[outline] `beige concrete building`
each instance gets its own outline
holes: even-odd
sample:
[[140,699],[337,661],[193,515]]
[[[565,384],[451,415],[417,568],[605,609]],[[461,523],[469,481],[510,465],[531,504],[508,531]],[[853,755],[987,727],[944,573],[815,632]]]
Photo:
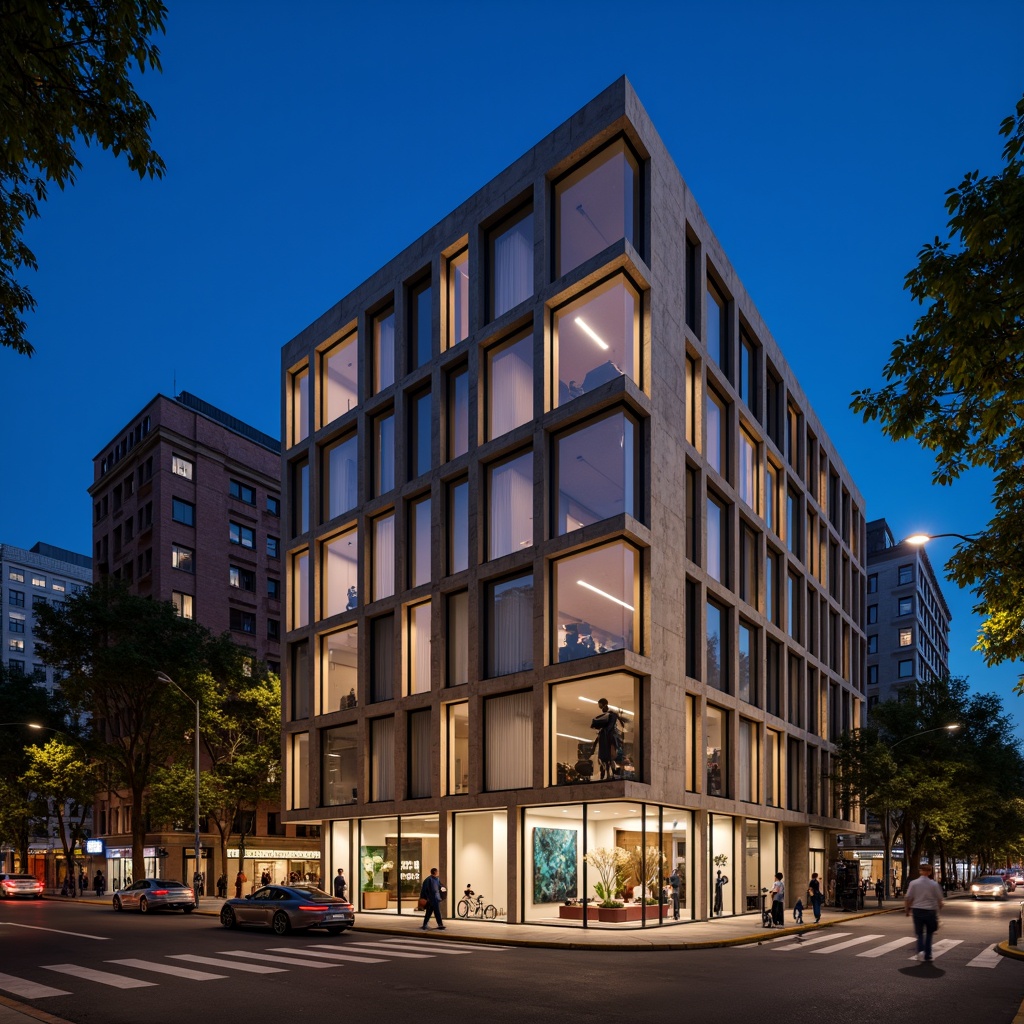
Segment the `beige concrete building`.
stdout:
[[323,825],[325,876],[344,868],[363,912],[413,913],[422,876],[437,865],[450,891],[448,914],[469,885],[504,919],[588,927],[658,927],[681,921],[760,910],[760,892],[781,869],[800,893],[812,869],[826,877],[836,856],[833,836],[859,827],[830,789],[831,742],[864,714],[864,501],[626,79],[607,89],[283,348],[283,538],[287,587],[284,677],[285,820]]

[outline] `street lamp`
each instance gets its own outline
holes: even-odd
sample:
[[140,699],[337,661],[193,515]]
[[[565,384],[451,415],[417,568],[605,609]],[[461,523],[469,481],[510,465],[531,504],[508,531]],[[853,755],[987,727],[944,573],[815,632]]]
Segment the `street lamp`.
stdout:
[[[158,672],[155,677],[159,682],[173,686],[183,696],[195,705],[196,718],[195,723],[195,741],[194,764],[195,787],[194,798],[194,851],[195,861],[194,874],[200,873],[201,867],[200,806],[200,706],[198,698],[193,698],[182,689],[173,679],[163,672]],[[195,898],[198,906],[199,895],[196,891]]]
[[905,538],[906,543],[916,546],[922,546],[932,540],[942,538],[955,537],[967,543],[971,543],[983,534],[977,533],[968,535],[952,532],[945,532],[937,534],[918,533]]
[[[883,813],[883,868],[884,880],[883,894],[885,899],[890,898],[891,867],[890,810],[887,804]],[[902,738],[891,744],[885,744],[890,753],[898,746],[907,741],[928,734],[936,732],[952,732],[960,728],[960,723],[954,723],[947,725],[923,730]],[[904,836],[904,845],[907,840]]]

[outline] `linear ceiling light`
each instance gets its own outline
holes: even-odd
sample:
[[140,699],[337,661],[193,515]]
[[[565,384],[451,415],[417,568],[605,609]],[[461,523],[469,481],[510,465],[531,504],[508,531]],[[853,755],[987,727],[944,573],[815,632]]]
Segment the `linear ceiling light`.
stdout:
[[625,602],[582,580],[577,580],[577,584],[623,607],[632,612],[635,611],[633,606]]
[[587,335],[599,345],[602,350],[609,350],[609,345],[601,339],[601,338],[581,317],[577,316],[575,322]]

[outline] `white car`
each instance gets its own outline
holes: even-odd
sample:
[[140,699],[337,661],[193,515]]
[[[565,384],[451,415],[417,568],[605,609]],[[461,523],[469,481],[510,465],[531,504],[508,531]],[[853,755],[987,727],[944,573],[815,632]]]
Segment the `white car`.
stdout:
[[997,875],[987,875],[976,878],[969,888],[973,899],[988,898],[995,899],[1005,899],[1007,895],[1007,889],[1001,876]]

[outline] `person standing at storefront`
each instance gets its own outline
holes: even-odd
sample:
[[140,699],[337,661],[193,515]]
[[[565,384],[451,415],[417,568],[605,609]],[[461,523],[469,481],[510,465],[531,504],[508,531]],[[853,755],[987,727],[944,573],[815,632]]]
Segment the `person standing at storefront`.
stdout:
[[813,872],[808,887],[808,892],[813,912],[815,923],[820,923],[821,912],[823,896],[819,879],[818,872]]
[[781,927],[784,923],[785,888],[782,872],[776,872],[775,877],[775,881],[771,889],[772,901],[771,912],[773,923]]
[[442,884],[438,874],[438,868],[434,867],[430,870],[430,875],[424,880],[421,887],[420,898],[426,901],[424,919],[421,928],[427,931],[429,922],[432,913],[436,919],[438,930],[446,930],[441,914],[441,902],[447,890]]
[[226,898],[228,882],[227,879],[226,874],[222,873],[217,880],[217,893],[218,897],[223,899]]
[[79,885],[79,895],[84,895],[84,894],[88,887],[88,880],[84,868],[80,870],[78,883]]
[[243,871],[240,869],[236,875],[235,884],[235,898],[238,899],[242,898],[242,888],[247,879]]
[[101,870],[97,870],[94,877],[93,884],[94,892],[97,897],[102,897],[104,893],[106,884],[104,876]]
[[669,877],[669,884],[671,891],[671,896],[674,920],[680,920],[680,905],[681,885],[682,881],[678,867],[675,867]]
[[343,869],[339,867],[333,884],[334,896],[342,899],[346,898],[347,882],[344,876]]

